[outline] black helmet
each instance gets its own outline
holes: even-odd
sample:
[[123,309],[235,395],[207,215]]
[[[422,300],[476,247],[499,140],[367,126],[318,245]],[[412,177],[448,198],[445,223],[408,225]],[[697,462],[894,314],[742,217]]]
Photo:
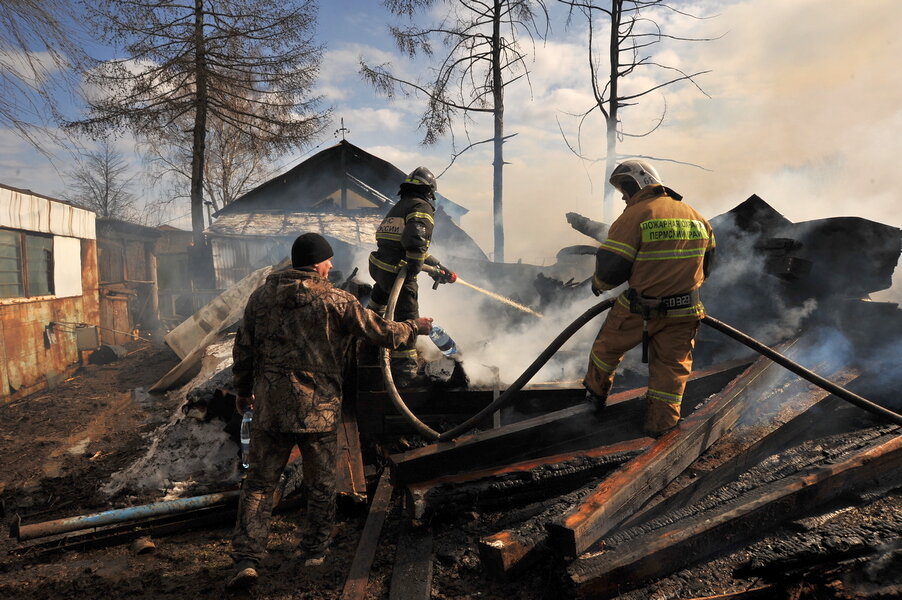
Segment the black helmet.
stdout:
[[420,166],[413,170],[403,182],[405,184],[419,186],[425,186],[429,188],[431,194],[434,194],[437,190],[437,184],[436,179],[432,172],[427,167]]

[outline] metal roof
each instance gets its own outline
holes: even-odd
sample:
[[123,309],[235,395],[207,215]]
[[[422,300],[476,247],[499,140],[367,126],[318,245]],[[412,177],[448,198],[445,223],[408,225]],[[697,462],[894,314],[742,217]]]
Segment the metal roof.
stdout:
[[292,237],[307,232],[317,232],[356,246],[376,246],[375,232],[384,217],[380,214],[368,214],[357,211],[351,214],[307,212],[258,211],[258,212],[223,214],[205,231],[213,236],[239,237],[253,236],[264,237]]

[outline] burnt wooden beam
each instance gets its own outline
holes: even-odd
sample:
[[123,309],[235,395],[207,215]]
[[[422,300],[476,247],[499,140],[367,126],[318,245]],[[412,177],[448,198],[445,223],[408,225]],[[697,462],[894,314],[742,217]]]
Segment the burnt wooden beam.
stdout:
[[478,543],[478,549],[484,571],[491,576],[501,579],[508,578],[523,571],[541,557],[547,549],[546,542],[547,536],[546,523],[567,511],[571,507],[593,492],[598,479],[577,490],[555,499],[550,499],[514,513],[509,521],[518,523],[492,535],[481,538]]
[[773,585],[759,586],[745,590],[730,592],[709,596],[691,598],[686,600],[772,600],[779,597],[785,597],[780,592],[780,588]]
[[697,515],[690,519],[677,521],[665,527],[616,546],[612,551],[589,553],[579,557],[568,568],[569,580],[580,597],[607,598],[648,581],[665,576],[720,551],[732,548],[787,520],[831,501],[848,491],[864,487],[902,468],[902,437],[898,429],[880,437],[870,445],[850,453],[842,460],[809,469],[797,475],[761,486],[735,502],[727,503],[720,508]]
[[343,403],[341,423],[338,428],[336,462],[336,493],[349,497],[357,501],[366,501],[366,482],[355,409],[353,401],[347,400]]
[[400,536],[397,546],[395,561],[393,568],[390,586],[389,600],[429,600],[432,596],[433,560],[433,539],[432,532],[424,527],[415,527],[408,525]]
[[[432,479],[439,475],[451,474],[520,460],[585,449],[642,437],[641,423],[644,406],[643,398],[646,387],[611,395],[607,408],[597,416],[593,407],[586,403],[490,430],[462,437],[452,441],[436,443],[390,457],[396,483],[405,484]],[[732,361],[693,373],[688,383],[684,397],[684,408],[690,413],[696,403],[719,390],[751,364],[746,360]]]
[[879,519],[853,526],[843,525],[829,525],[817,531],[810,531],[782,537],[777,544],[756,543],[751,548],[751,558],[733,571],[736,575],[742,577],[764,577],[771,582],[788,574],[805,572],[823,565],[864,556],[877,556],[891,550],[899,550],[892,545],[902,538],[902,519],[889,510]]
[[363,600],[366,596],[369,575],[383,525],[391,507],[391,499],[393,488],[391,483],[389,471],[385,470],[379,480],[355,554],[340,598],[344,600]]
[[646,437],[596,448],[525,461],[503,466],[441,477],[430,481],[413,483],[406,486],[405,504],[412,518],[419,519],[459,507],[497,510],[501,506],[512,506],[566,493],[613,470],[647,449],[654,440]]
[[592,495],[556,522],[549,523],[550,543],[561,553],[568,556],[576,556],[584,552],[594,543],[641,508],[644,503],[668,484],[737,422],[751,396],[758,392],[758,386],[772,370],[780,368],[768,359],[760,358],[752,365],[671,431],[658,438],[649,450],[606,478]]
[[[704,474],[675,494],[657,504],[643,508],[624,522],[621,527],[627,528],[696,503],[715,490],[738,478],[743,473],[770,456],[778,453],[792,445],[839,431],[849,423],[848,413],[860,410],[818,388],[813,394],[813,403],[805,410],[759,440],[731,460]],[[853,380],[857,375],[852,373],[836,378],[843,384]],[[803,379],[796,381],[808,385]]]
[[[492,402],[495,392],[491,389],[449,389],[438,386],[402,390],[402,397],[410,409],[425,423],[432,425],[463,422]],[[389,434],[415,431],[397,410],[386,392],[360,390],[356,392],[358,400],[358,415],[361,432],[375,434]],[[528,387],[520,392],[512,407],[522,414],[537,415],[564,409],[582,402],[584,393],[574,388]]]

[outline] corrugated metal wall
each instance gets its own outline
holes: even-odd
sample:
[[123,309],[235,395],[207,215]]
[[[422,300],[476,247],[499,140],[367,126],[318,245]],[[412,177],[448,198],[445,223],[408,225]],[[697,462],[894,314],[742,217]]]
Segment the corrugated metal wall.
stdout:
[[96,217],[93,212],[24,192],[0,186],[0,227],[4,227],[85,239],[96,239],[95,222]]
[[220,290],[225,290],[231,287],[255,270],[264,266],[275,264],[290,254],[291,245],[293,238],[250,238],[211,237],[210,241],[212,249],[216,286]]

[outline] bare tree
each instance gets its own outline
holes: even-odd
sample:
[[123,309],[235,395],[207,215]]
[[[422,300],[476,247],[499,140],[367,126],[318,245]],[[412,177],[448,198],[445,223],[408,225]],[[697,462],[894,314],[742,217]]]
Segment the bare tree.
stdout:
[[[226,122],[210,118],[206,136],[206,158],[204,162],[204,193],[213,211],[218,211],[258,185],[272,177],[274,173],[270,162],[271,152],[269,148]],[[190,181],[191,173],[192,139],[176,130],[176,137],[161,137],[145,140],[142,147],[157,182],[167,182],[167,200],[191,200],[185,181]]]
[[[72,3],[61,0],[5,0],[0,3],[0,126],[10,127],[21,137],[42,151],[42,144],[38,129],[60,120],[59,100],[64,96],[66,90],[75,87],[71,77],[86,65],[87,60],[74,27],[75,18]],[[44,134],[53,133],[43,129]]]
[[330,112],[318,110],[319,98],[310,95],[319,68],[321,49],[312,39],[317,7],[315,0],[287,0],[276,4],[268,0],[189,0],[181,3],[168,0],[100,0],[85,3],[94,27],[108,43],[124,43],[125,58],[107,62],[93,72],[87,81],[95,87],[95,95],[89,99],[90,116],[71,125],[95,135],[111,129],[127,128],[143,139],[177,138],[184,120],[188,119],[191,142],[190,201],[195,247],[203,246],[203,205],[205,162],[208,155],[206,133],[214,119],[258,141],[277,153],[304,146],[326,126]]
[[62,197],[67,200],[94,210],[99,217],[114,218],[124,220],[135,220],[138,215],[135,209],[136,197],[131,190],[134,176],[129,175],[130,169],[122,154],[116,151],[107,139],[100,141],[98,150],[86,152],[78,161],[77,166],[66,172],[67,189],[62,193]]
[[[504,262],[503,193],[503,142],[511,136],[504,136],[504,91],[506,87],[528,75],[527,56],[520,47],[519,38],[524,35],[531,40],[547,35],[548,17],[544,0],[439,0],[448,6],[447,13],[439,23],[424,27],[390,28],[399,48],[411,58],[418,54],[433,57],[433,42],[438,41],[446,50],[433,69],[430,81],[411,80],[393,75],[389,65],[368,65],[361,60],[361,75],[379,91],[391,97],[396,89],[425,96],[427,104],[419,125],[424,131],[423,144],[431,144],[447,133],[453,134],[453,124],[458,118],[462,118],[465,129],[473,122],[473,115],[491,114],[493,118],[493,137],[470,143],[460,152],[455,152],[453,159],[477,144],[494,142],[493,193],[494,261]],[[430,10],[438,2],[434,0],[383,0],[386,7],[396,16],[412,19],[417,12]]]
[[[677,9],[664,0],[558,0],[570,8],[570,19],[577,13],[584,18],[588,28],[588,63],[595,104],[580,115],[580,130],[585,119],[596,110],[603,115],[606,131],[604,221],[609,224],[613,221],[613,188],[607,181],[607,176],[621,157],[617,154],[617,143],[625,137],[644,137],[656,130],[663,122],[666,115],[666,102],[659,119],[649,130],[637,133],[629,133],[624,129],[621,117],[621,109],[637,104],[639,100],[657,90],[686,81],[708,96],[694,79],[710,71],[686,72],[678,68],[658,62],[651,54],[664,41],[708,41],[708,38],[690,38],[667,34],[652,16],[665,10],[694,20],[698,17]],[[652,70],[663,72],[664,77],[648,87],[626,91],[622,85],[630,75],[641,71],[653,78]],[[597,50],[595,18],[602,14],[606,15],[610,23],[609,35],[602,50]],[[600,65],[604,60],[607,56],[608,69],[606,74]],[[641,156],[674,162],[682,162],[669,159]],[[583,159],[582,153],[574,150]]]

